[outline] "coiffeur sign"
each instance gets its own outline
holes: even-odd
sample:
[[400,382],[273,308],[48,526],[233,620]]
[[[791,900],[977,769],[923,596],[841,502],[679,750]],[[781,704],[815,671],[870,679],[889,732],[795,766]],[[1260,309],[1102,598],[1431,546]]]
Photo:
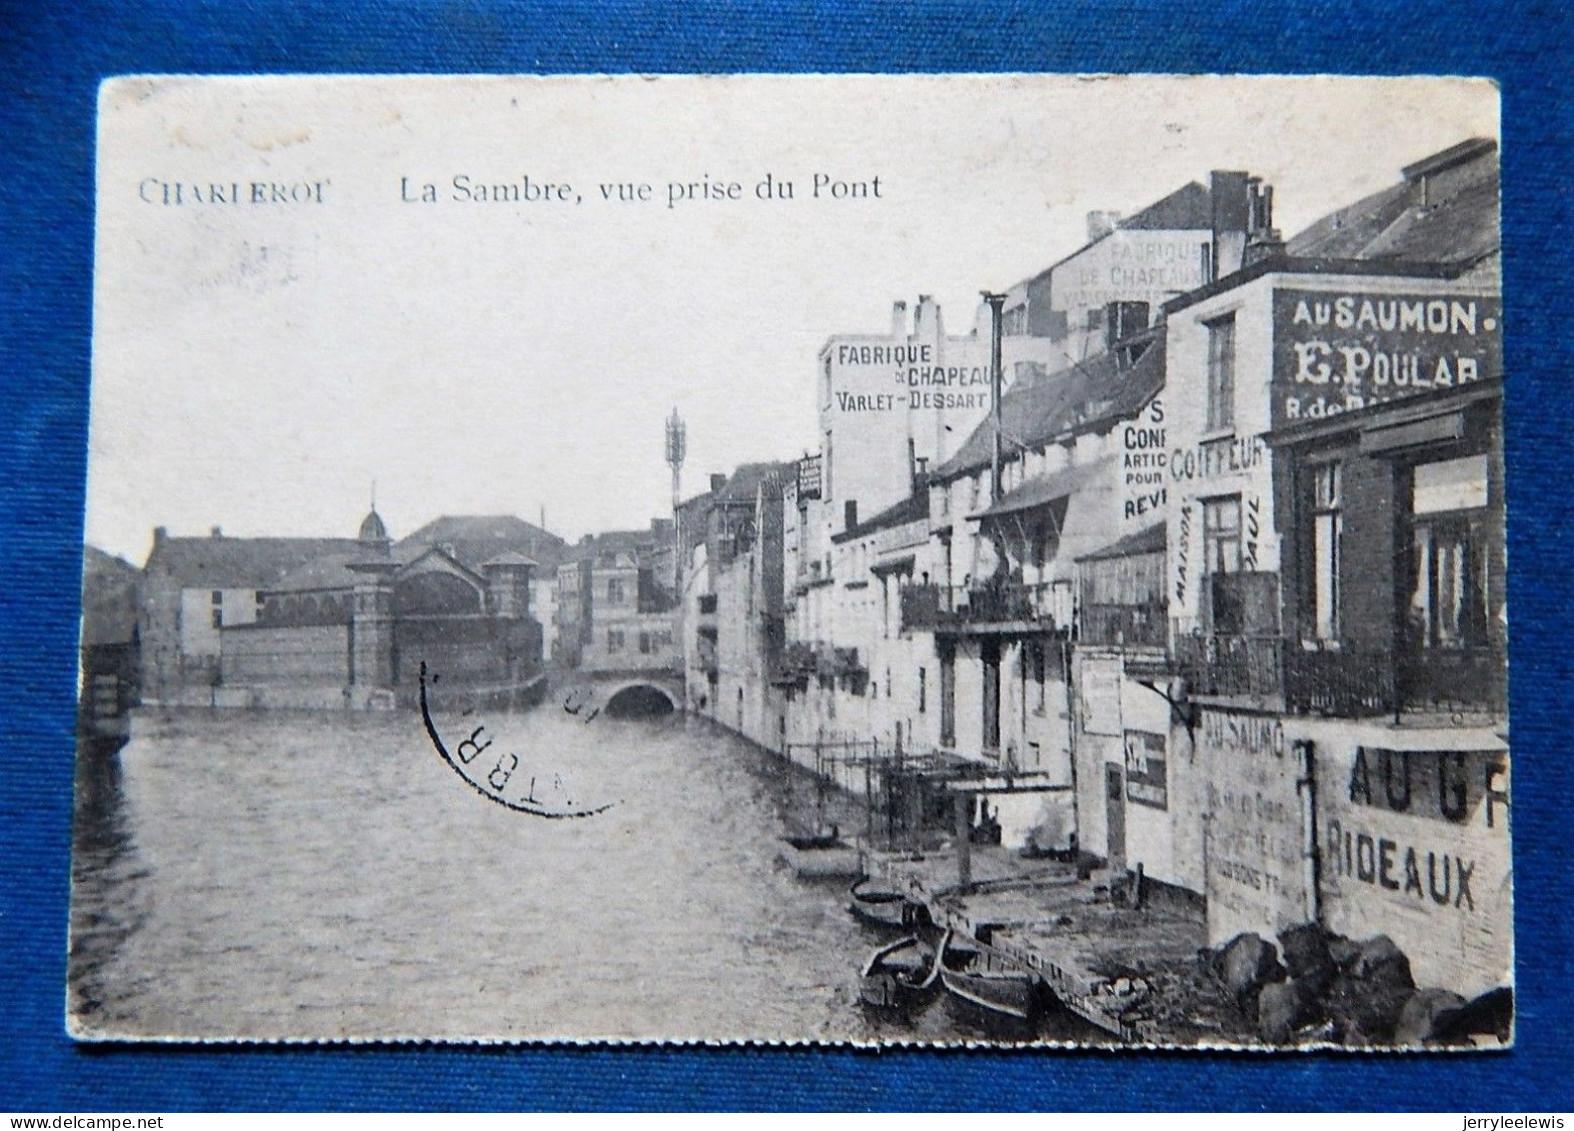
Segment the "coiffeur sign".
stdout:
[[1460,386],[1502,375],[1501,300],[1485,296],[1319,292],[1281,288],[1274,293],[1273,425],[1321,417],[1434,390]]

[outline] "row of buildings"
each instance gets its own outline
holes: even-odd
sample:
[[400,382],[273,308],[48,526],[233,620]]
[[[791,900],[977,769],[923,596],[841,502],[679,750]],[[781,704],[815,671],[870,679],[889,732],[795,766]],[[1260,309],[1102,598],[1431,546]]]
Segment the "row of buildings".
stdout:
[[553,645],[556,562],[570,550],[559,538],[514,516],[443,516],[396,542],[373,507],[353,538],[231,537],[216,527],[205,536],[183,537],[157,527],[147,560],[141,569],[89,549],[84,581],[83,666],[88,692],[96,675],[114,680],[122,716],[126,704],[271,708],[366,707],[414,701],[422,662],[454,686],[505,697],[527,686],[542,670],[543,658]]
[[412,701],[421,661],[453,685],[507,696],[537,680],[547,662],[593,674],[682,678],[686,707],[869,798],[870,832],[919,845],[952,813],[1008,849],[1074,855],[1130,870],[1205,908],[1211,942],[1315,920],[1349,937],[1386,933],[1410,956],[1418,980],[1474,994],[1507,981],[1512,960],[1497,150],[1490,140],[1470,140],[1408,166],[1396,183],[1284,240],[1273,226],[1273,189],[1245,172],[1215,172],[1129,217],[1093,213],[1086,244],[984,304],[966,332],[949,332],[933,299],[896,305],[887,331],[833,336],[815,358],[816,451],[792,462],[744,464],[645,529],[588,536],[574,545],[514,516],[447,516],[395,542],[374,509],[350,539],[172,537],[160,529],[142,570],[90,556],[84,622],[85,701],[126,703],[124,671],[137,672],[142,702],[228,706],[370,706]]
[[978,834],[1026,852],[1080,853],[1205,904],[1210,943],[1314,920],[1352,938],[1387,933],[1411,958],[1418,981],[1473,994],[1509,981],[1512,960],[1497,152],[1493,141],[1474,139],[1412,164],[1392,186],[1338,210],[1286,241],[1273,226],[1273,188],[1242,172],[1216,172],[1126,219],[1095,213],[1086,245],[985,304],[969,334],[949,335],[932,300],[895,308],[888,333],[831,337],[817,358],[818,451],[790,463],[750,465],[677,508],[679,620],[688,707],[869,797],[871,830],[921,843],[929,820],[960,807]]
[[415,702],[422,664],[447,687],[510,701],[537,682],[548,664],[595,673],[680,673],[675,624],[676,531],[672,519],[656,519],[647,530],[588,535],[575,545],[513,515],[442,516],[395,542],[374,506],[353,538],[232,537],[216,527],[206,536],[182,537],[157,528],[148,558],[141,569],[89,547],[85,562],[83,637],[84,710],[122,737],[129,705],[277,708],[357,708]]

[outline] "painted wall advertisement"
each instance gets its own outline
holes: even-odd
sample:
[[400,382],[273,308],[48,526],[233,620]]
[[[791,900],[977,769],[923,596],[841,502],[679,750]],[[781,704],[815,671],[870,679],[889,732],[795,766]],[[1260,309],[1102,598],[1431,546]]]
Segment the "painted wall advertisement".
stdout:
[[1163,512],[1167,497],[1165,469],[1167,463],[1165,413],[1162,399],[1155,398],[1136,420],[1129,422],[1120,429],[1123,509],[1123,519],[1151,522]]
[[1118,229],[1057,267],[1052,278],[1052,308],[1067,313],[1072,330],[1080,329],[1089,313],[1113,301],[1143,301],[1156,305],[1180,293],[1194,289],[1203,283],[1201,251],[1207,233],[1182,230]]
[[1204,710],[1199,724],[1200,744],[1207,751],[1207,837],[1205,847],[1208,932],[1210,945],[1217,945],[1244,931],[1274,932],[1309,919],[1311,907],[1307,882],[1304,822],[1300,788],[1301,770],[1299,753],[1286,739],[1282,722],[1275,717]]
[[1325,920],[1330,928],[1355,938],[1386,933],[1408,954],[1418,984],[1442,986],[1470,996],[1507,981],[1512,958],[1512,927],[1508,757],[1503,751],[1420,751],[1359,746],[1318,753],[1319,836],[1321,851],[1320,888]]
[[1168,809],[1166,734],[1127,729],[1124,734],[1124,745],[1127,797],[1129,801],[1159,809]]
[[1501,299],[1485,296],[1349,293],[1280,289],[1274,292],[1274,343],[1272,417],[1274,426],[1309,418],[1317,418],[1434,390],[1466,385],[1502,375]]

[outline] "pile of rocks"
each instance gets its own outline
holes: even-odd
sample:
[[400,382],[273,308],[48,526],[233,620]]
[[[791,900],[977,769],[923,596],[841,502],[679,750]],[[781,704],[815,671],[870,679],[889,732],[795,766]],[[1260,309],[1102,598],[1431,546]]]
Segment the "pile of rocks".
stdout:
[[1281,931],[1276,946],[1253,932],[1239,935],[1218,949],[1200,952],[1205,969],[1222,983],[1265,1041],[1275,1044],[1306,1041],[1366,1045],[1466,1044],[1476,1035],[1489,1035],[1506,1042],[1512,1030],[1512,990],[1495,989],[1471,1001],[1445,988],[1415,986],[1408,957],[1385,935],[1358,942],[1329,932],[1317,923],[1306,923]]

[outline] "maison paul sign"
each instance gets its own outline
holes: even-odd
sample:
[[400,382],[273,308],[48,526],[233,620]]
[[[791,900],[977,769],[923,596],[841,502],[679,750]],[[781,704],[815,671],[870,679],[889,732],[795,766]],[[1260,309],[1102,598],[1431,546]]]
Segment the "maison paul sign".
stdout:
[[1464,385],[1502,375],[1501,300],[1482,296],[1321,292],[1279,288],[1274,295],[1273,425],[1330,415],[1425,392]]

